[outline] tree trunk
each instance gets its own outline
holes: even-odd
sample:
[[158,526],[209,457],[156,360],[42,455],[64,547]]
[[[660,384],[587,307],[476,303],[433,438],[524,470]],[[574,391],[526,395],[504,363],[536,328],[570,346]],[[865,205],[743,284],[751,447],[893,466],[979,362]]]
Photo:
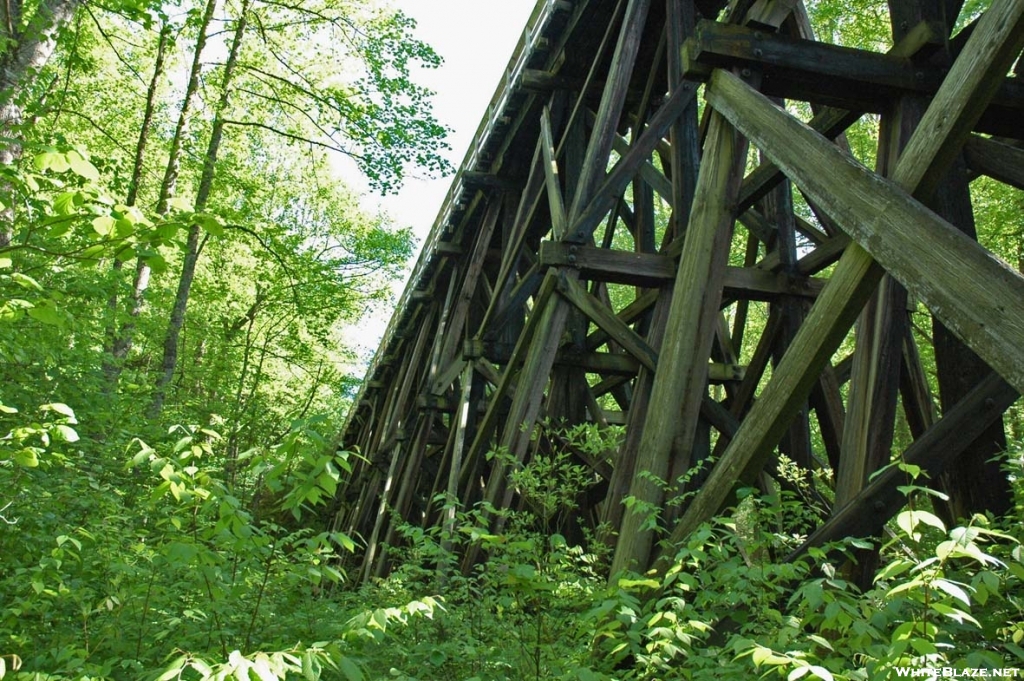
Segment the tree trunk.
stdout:
[[[60,29],[69,22],[80,4],[80,0],[43,0],[23,29],[18,28],[23,22],[21,0],[12,0],[0,4],[0,45],[4,46],[0,59],[0,165],[12,166],[22,157],[21,125],[23,121],[23,97],[25,89],[49,60],[56,46],[56,36]],[[0,195],[5,197],[0,215],[0,248],[9,246],[13,237],[13,202],[6,198],[12,188],[0,184]]]
[[[167,389],[175,373],[179,351],[179,340],[200,250],[200,225],[194,223],[189,230],[186,251],[174,304],[164,343],[163,358],[150,411],[151,418],[158,417],[163,408]],[[225,123],[224,114],[230,100],[230,86],[247,25],[247,16],[252,0],[245,0],[241,7],[223,77],[220,97],[217,106],[194,208],[196,212],[204,211],[209,199]]]
[[[127,320],[116,330],[118,306],[118,296],[116,287],[108,302],[111,321],[104,356],[103,372],[106,377],[108,394],[113,392],[123,368],[123,361],[132,347],[135,322],[141,311],[145,291],[148,287],[150,268],[143,259],[138,258],[132,292],[132,306]],[[156,96],[159,83],[163,76],[167,45],[170,41],[171,27],[165,20],[160,33],[153,73],[148,89],[144,113],[136,148],[132,175],[126,198],[126,206],[136,205],[144,167],[144,157],[150,134],[156,103]],[[115,259],[112,266],[117,280],[124,263]]]

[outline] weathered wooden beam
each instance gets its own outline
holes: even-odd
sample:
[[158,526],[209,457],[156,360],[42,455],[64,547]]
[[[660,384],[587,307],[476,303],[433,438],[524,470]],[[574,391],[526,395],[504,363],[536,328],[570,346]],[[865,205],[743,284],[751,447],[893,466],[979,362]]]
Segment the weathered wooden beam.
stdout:
[[[444,337],[437,362],[442,365],[449,365],[459,352],[462,340],[466,335],[466,326],[473,297],[478,288],[491,242],[501,211],[502,200],[494,197],[488,206],[480,225],[473,237],[474,241],[468,261],[464,264],[465,272],[458,295],[446,323]],[[432,390],[436,395],[437,387],[432,385]],[[450,379],[442,388],[452,384]]]
[[[673,441],[678,435],[687,451],[692,445],[703,394],[706,390],[708,362],[717,319],[724,275],[735,217],[732,211],[742,174],[747,145],[724,118],[713,115],[697,186],[697,192],[690,218],[668,317],[658,371],[655,375],[640,444],[635,476],[629,491],[642,508],[660,505],[664,493],[659,481],[667,478]],[[629,568],[646,569],[654,536],[646,526],[646,512],[627,510],[623,517],[619,540],[611,570],[612,575]]]
[[592,199],[582,211],[573,221],[568,233],[567,239],[581,243],[587,240],[615,204],[628,184],[636,174],[642,163],[646,161],[671,126],[695,99],[696,89],[692,83],[683,83],[677,91],[671,94],[650,120],[645,130],[630,147],[630,151],[618,161],[595,192]]
[[[656,192],[667,201],[672,201],[672,186],[671,181],[648,160],[640,165],[639,172],[642,179]],[[613,149],[621,156],[627,154],[630,150],[629,142],[619,135],[616,135],[614,140]]]
[[1000,141],[973,134],[964,145],[964,154],[967,165],[973,171],[990,177],[1024,191],[1024,149],[1006,144]]
[[[783,179],[782,173],[773,162],[765,160],[745,178],[741,187],[737,205],[740,211],[745,211],[766,195],[775,185]],[[816,114],[808,123],[811,128],[830,139],[840,135],[861,117],[862,113],[828,107]]]
[[[677,266],[672,258],[663,255],[633,252],[554,242],[541,242],[539,261],[541,266],[566,266],[578,269],[583,279],[639,286],[647,288],[659,286],[674,280]],[[794,276],[785,273],[738,267],[727,267],[724,280],[724,297],[731,299],[767,300],[783,294],[814,298],[825,285],[825,280]]]
[[494,310],[493,315],[490,320],[481,324],[481,335],[488,340],[492,340],[500,335],[512,317],[522,316],[524,307],[529,298],[536,295],[545,274],[545,269],[537,263],[529,268],[512,290],[508,293],[502,305],[490,307],[488,311]]
[[558,169],[551,126],[551,115],[549,107],[544,107],[541,116],[541,137],[540,142],[544,160],[545,184],[548,199],[553,238],[560,239],[564,237],[566,228],[566,215]]
[[586,152],[577,186],[574,192],[571,208],[568,213],[574,232],[579,230],[575,223],[594,195],[610,154],[615,133],[621,116],[650,5],[650,0],[628,0],[622,22],[622,26],[612,59],[601,101]]
[[499,415],[503,408],[503,401],[510,391],[514,382],[513,377],[516,372],[517,366],[525,357],[541,320],[540,311],[546,308],[548,301],[554,292],[558,273],[550,271],[546,274],[535,299],[534,313],[530,315],[513,351],[512,357],[502,373],[499,381],[490,398],[486,413],[477,430],[476,435],[467,454],[472,459],[483,456],[490,442],[491,437],[498,425]]
[[[667,171],[671,176],[673,194],[670,203],[673,212],[665,236],[670,241],[674,232],[681,231],[685,219],[690,214],[695,191],[700,159],[700,142],[698,135],[697,105],[695,99],[691,99],[689,104],[670,126],[668,133],[671,144],[668,156]],[[670,95],[686,87],[682,74],[680,55],[685,39],[693,33],[697,20],[694,4],[685,0],[667,0],[665,29],[667,38],[668,63],[667,78]]]
[[[945,68],[923,65],[902,57],[788,37],[733,25],[705,21],[699,24],[695,38],[688,41],[684,49],[685,76],[701,80],[709,74],[712,67],[733,68],[756,66],[763,71],[762,91],[767,95],[830,104],[854,110],[883,111],[894,97],[911,94],[933,95],[944,81]],[[991,103],[989,112],[981,111],[976,123],[981,131],[1011,135],[1020,134],[1016,124],[1024,113],[1024,87],[1012,80],[1003,79]]]
[[528,227],[545,186],[546,177],[543,165],[543,141],[538,139],[531,163],[528,178],[520,198],[510,230],[503,247],[503,258],[495,284],[493,294],[476,335],[480,336],[485,335],[488,329],[493,327],[491,322],[505,303],[505,291],[513,282]]

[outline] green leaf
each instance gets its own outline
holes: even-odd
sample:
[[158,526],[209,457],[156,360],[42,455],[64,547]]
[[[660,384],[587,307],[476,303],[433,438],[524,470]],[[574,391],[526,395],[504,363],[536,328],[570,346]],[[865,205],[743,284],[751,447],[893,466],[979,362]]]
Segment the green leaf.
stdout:
[[66,425],[57,425],[55,428],[56,434],[58,439],[64,442],[71,443],[77,442],[79,440],[79,436],[74,429]]
[[56,152],[48,151],[36,155],[33,159],[33,167],[38,171],[42,172],[52,167],[55,161],[55,157],[59,155]]
[[349,681],[363,681],[364,675],[356,663],[347,657],[341,657],[338,662],[339,667],[345,677]]
[[63,326],[63,321],[53,304],[45,304],[45,302],[28,309],[27,314],[31,317],[45,324],[56,326]]
[[155,256],[146,257],[144,260],[154,274],[162,274],[168,270],[168,265],[165,259],[159,255],[153,255]]
[[95,244],[83,250],[79,255],[80,258],[85,259],[92,259],[102,254],[105,249],[105,246],[101,244]]
[[73,172],[87,180],[95,182],[99,180],[100,176],[99,172],[93,164],[84,158],[76,151],[71,151],[67,153],[67,161],[70,168]]
[[965,590],[956,584],[944,579],[936,579],[931,583],[936,587],[951,596],[963,602],[966,606],[970,606],[970,600]]
[[302,674],[307,681],[317,681],[320,674],[320,666],[315,659],[312,651],[306,650],[302,656]]
[[10,275],[11,280],[24,288],[32,290],[43,291],[43,287],[33,278],[16,271]]
[[187,198],[179,196],[168,198],[167,205],[170,210],[183,211],[191,210],[192,204]]
[[912,561],[902,559],[898,559],[892,561],[876,574],[874,581],[877,582],[890,579],[906,571],[916,564]]
[[4,269],[12,267],[13,262],[10,258],[0,257],[0,269]]
[[79,195],[78,191],[63,192],[55,198],[53,202],[53,209],[60,215],[65,216],[70,215],[76,211],[76,199]]
[[95,232],[100,235],[106,237],[111,235],[116,226],[116,222],[114,218],[108,215],[101,215],[92,220],[92,225]]
[[52,411],[62,415],[70,419],[72,423],[77,423],[74,412],[67,404],[56,402],[42,405],[39,410],[46,411]]
[[354,542],[346,533],[336,532],[331,534],[331,538],[342,546],[346,550],[350,552],[354,552],[356,547]]
[[623,578],[618,581],[618,587],[627,590],[641,588],[652,589],[656,589],[661,585],[657,580],[649,579],[627,579]]
[[217,237],[224,235],[224,223],[219,217],[214,215],[201,213],[196,213],[194,216],[195,221],[212,236]]
[[25,467],[33,468],[39,466],[39,461],[36,452],[30,448],[25,448],[14,453],[14,460],[16,464]]

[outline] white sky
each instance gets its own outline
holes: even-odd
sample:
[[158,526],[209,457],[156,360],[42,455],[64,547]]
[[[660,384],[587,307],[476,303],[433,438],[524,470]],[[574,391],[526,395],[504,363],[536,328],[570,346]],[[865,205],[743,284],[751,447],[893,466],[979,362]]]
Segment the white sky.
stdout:
[[[417,21],[416,35],[436,50],[446,60],[438,70],[421,70],[416,76],[416,81],[435,91],[434,106],[437,119],[453,129],[448,140],[452,148],[447,157],[457,167],[461,162],[535,4],[535,0],[391,0],[390,4]],[[396,196],[370,198],[371,203],[376,201],[402,225],[411,225],[421,243],[429,231],[451,181],[451,176],[433,181],[411,178],[406,181],[404,189]]]
[[[430,45],[444,58],[444,64],[437,70],[421,70],[413,76],[417,82],[435,91],[434,110],[438,120],[452,129],[448,139],[451,149],[446,155],[456,168],[460,164],[533,9],[536,0],[390,0],[390,4],[417,21],[416,36]],[[367,193],[363,202],[371,209],[380,209],[390,214],[397,225],[412,227],[418,243],[417,254],[437,215],[452,180],[451,176],[437,180],[409,177],[400,193],[383,197]],[[361,355],[372,354],[393,310],[389,307],[376,311],[346,338]],[[403,280],[396,287],[396,299],[406,284]]]

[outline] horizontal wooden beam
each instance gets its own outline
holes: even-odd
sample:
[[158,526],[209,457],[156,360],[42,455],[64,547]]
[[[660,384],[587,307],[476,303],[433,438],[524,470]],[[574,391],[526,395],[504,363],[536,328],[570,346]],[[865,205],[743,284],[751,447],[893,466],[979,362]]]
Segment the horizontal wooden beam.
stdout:
[[964,149],[966,163],[971,170],[1020,189],[1024,191],[1024,149],[1006,144],[1000,141],[976,135],[972,135],[965,144]]
[[[766,95],[833,105],[848,109],[883,112],[895,97],[911,94],[934,95],[944,80],[947,70],[940,66],[921,65],[903,57],[800,39],[730,24],[703,21],[698,26],[695,36],[684,45],[684,76],[705,80],[713,67],[730,68],[758,68],[762,75],[761,89]],[[1024,84],[1006,78],[988,108],[976,124],[979,131],[1014,137],[1024,134],[1019,123],[1024,116]]]
[[[674,280],[677,266],[673,258],[663,255],[606,249],[596,247],[553,242],[542,242],[539,255],[541,267],[566,266],[578,269],[583,279],[651,288],[656,288]],[[770,300],[780,295],[793,295],[814,298],[824,285],[826,280],[791,276],[781,272],[775,273],[759,269],[728,267],[725,274],[724,297],[730,299]]]

